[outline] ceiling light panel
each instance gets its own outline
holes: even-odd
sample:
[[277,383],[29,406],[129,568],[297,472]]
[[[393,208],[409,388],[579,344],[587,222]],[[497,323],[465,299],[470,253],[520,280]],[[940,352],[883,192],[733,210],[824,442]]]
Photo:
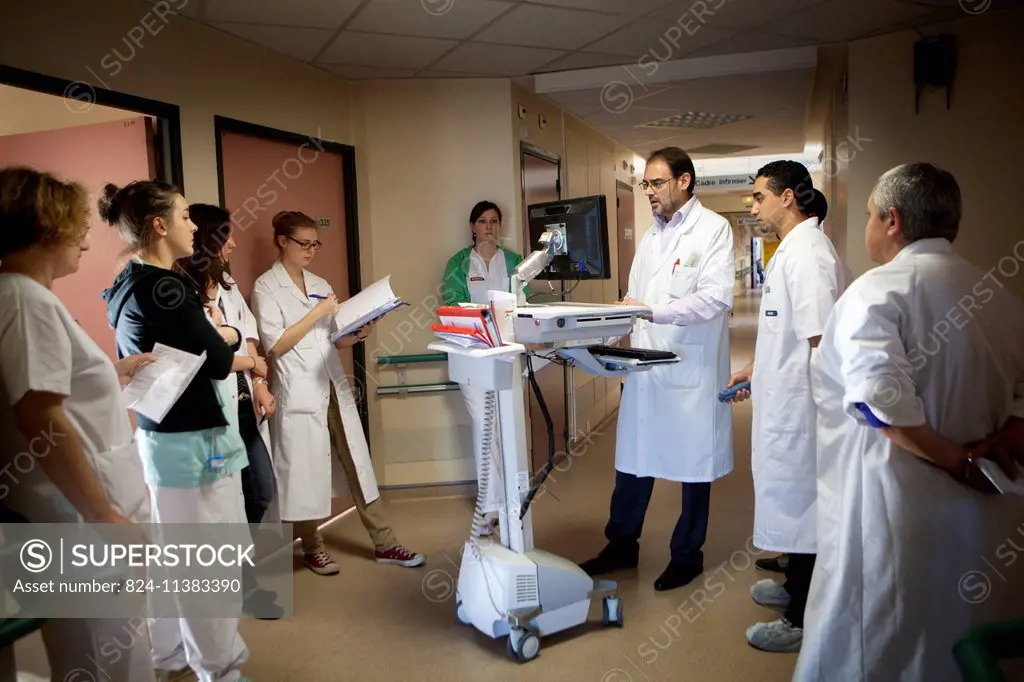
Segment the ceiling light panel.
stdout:
[[708,129],[751,118],[747,115],[727,114],[719,114],[707,112],[695,112],[691,111],[661,118],[644,124],[640,127],[651,128],[675,128]]

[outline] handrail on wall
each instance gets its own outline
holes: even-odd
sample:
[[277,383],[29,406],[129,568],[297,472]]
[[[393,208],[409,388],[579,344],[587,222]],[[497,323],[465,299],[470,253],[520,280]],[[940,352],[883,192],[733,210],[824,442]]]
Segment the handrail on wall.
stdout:
[[429,393],[449,391],[458,389],[459,385],[450,381],[427,384],[407,384],[407,365],[434,362],[447,362],[447,354],[442,352],[427,353],[383,356],[377,358],[378,365],[391,365],[396,367],[398,371],[398,385],[378,386],[376,395],[404,395],[410,393]]
[[377,361],[379,365],[395,365],[434,362],[447,361],[447,354],[442,352],[429,353],[382,356],[378,357]]

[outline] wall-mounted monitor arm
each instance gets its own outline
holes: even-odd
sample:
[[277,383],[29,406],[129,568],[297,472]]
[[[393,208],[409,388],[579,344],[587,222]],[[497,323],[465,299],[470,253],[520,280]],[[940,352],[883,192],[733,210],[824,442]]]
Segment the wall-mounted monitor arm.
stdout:
[[524,288],[546,268],[550,265],[555,256],[568,254],[565,224],[561,223],[546,225],[546,230],[541,236],[539,241],[543,248],[534,251],[516,267],[511,276],[511,290],[517,294],[517,305],[523,305],[527,302]]

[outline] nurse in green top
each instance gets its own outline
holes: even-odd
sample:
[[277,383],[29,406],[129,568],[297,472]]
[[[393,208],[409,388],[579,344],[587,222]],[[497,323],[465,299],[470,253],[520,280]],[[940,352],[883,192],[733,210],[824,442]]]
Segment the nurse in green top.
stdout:
[[[481,201],[472,208],[469,220],[474,245],[459,251],[450,258],[445,269],[442,291],[445,305],[456,305],[463,303],[488,303],[488,290],[510,291],[510,276],[521,260],[520,256],[499,246],[502,217],[501,209],[491,201]],[[482,510],[485,515],[484,535],[491,535],[496,528],[501,497],[501,476],[499,444],[496,429],[491,433],[492,455],[485,462],[482,445],[486,392],[478,388],[463,386],[461,392],[472,421],[474,446],[479,486],[483,481],[488,482],[477,494],[483,501]]]

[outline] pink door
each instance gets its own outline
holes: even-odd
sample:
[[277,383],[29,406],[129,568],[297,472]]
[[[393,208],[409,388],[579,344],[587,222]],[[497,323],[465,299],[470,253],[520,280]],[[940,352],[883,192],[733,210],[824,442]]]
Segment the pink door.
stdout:
[[112,359],[116,359],[114,332],[107,323],[106,305],[100,296],[102,290],[109,287],[127,259],[123,254],[125,247],[116,230],[99,220],[95,206],[104,185],[109,182],[122,186],[132,181],[151,179],[154,173],[151,153],[152,119],[140,117],[125,120],[15,135],[0,136],[0,166],[26,165],[41,171],[50,172],[65,180],[81,182],[88,190],[94,219],[90,235],[91,248],[83,256],[79,273],[56,281],[53,289],[85,330]]
[[[257,278],[271,267],[278,255],[273,238],[272,217],[280,211],[300,211],[323,223],[318,237],[323,244],[308,269],[328,281],[341,301],[349,297],[347,249],[343,181],[343,164],[341,155],[320,149],[308,142],[301,145],[226,131],[220,135],[224,208],[232,214],[234,240],[237,245],[231,261],[232,275],[237,282],[246,301],[251,303],[252,286]],[[343,351],[342,360],[351,385],[357,387],[352,349]],[[337,514],[352,506],[351,498],[335,500],[334,510]]]

